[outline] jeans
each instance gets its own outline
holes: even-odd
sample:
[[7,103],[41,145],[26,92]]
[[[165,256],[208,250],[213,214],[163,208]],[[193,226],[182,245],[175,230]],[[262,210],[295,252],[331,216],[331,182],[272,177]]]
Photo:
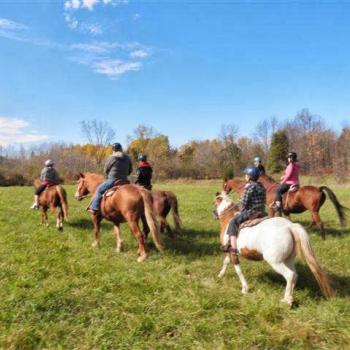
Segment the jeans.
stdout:
[[106,192],[108,189],[112,188],[116,180],[114,179],[108,179],[97,188],[95,195],[90,206],[90,208],[96,211],[99,211],[100,209],[100,203],[102,199],[104,192]]
[[279,184],[281,185],[277,188],[275,200],[281,202],[282,202],[282,196],[284,193],[288,191],[291,186],[291,185],[284,183],[283,184]]

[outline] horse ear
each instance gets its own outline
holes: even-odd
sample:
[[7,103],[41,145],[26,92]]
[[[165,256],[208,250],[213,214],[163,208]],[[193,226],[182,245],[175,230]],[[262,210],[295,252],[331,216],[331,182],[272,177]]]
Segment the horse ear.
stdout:
[[80,178],[84,178],[86,176],[82,173],[79,173]]
[[216,192],[215,196],[221,195],[220,194],[220,192]]
[[227,183],[228,179],[226,176],[223,180],[224,180],[225,183],[226,181]]

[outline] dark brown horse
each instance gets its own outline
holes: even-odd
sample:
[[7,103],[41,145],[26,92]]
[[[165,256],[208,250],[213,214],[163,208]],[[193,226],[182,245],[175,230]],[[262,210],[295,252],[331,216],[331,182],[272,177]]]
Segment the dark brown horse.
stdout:
[[[153,240],[158,250],[162,250],[163,248],[160,240],[159,229],[155,214],[153,207],[153,200],[150,191],[136,185],[127,184],[120,187],[109,196],[104,196],[101,202],[101,212],[97,215],[91,215],[94,226],[95,239],[91,246],[95,247],[99,245],[100,237],[100,232],[101,222],[103,218],[113,222],[117,246],[116,251],[119,253],[122,249],[122,241],[119,227],[122,222],[127,222],[132,232],[138,241],[139,247],[138,251],[139,255],[138,261],[140,262],[145,260],[147,256],[145,245],[145,239],[150,229]],[[81,173],[75,197],[78,201],[90,194],[94,194],[97,188],[103,181],[103,176],[90,173]],[[142,232],[139,227],[140,218],[143,223],[146,231]]]
[[166,217],[171,210],[173,219],[175,226],[175,233],[180,234],[182,230],[181,227],[181,220],[179,216],[178,209],[178,203],[177,198],[172,191],[152,190],[153,206],[156,213],[159,217],[161,221],[161,233],[166,229],[169,234],[173,234],[170,226],[167,221]]
[[[339,202],[333,191],[326,186],[321,186],[319,187],[310,185],[306,185],[294,192],[287,192],[283,197],[282,204],[283,214],[287,215],[292,214],[301,213],[307,210],[311,213],[312,220],[311,225],[316,224],[320,231],[322,238],[325,239],[325,234],[324,227],[319,214],[320,209],[324,203],[326,198],[327,193],[335,208],[342,226],[345,224],[345,209]],[[271,208],[271,206],[274,202],[275,198],[275,194],[279,184],[270,177],[266,175],[260,175],[259,180],[266,190],[266,200],[270,216],[274,216],[275,212]],[[223,186],[224,192],[229,193],[232,189],[241,195],[244,190],[245,182],[239,180],[231,179],[224,181]]]
[[[65,189],[60,185],[55,185],[53,186],[48,186],[42,193],[39,198],[39,207],[41,213],[42,223],[46,223],[48,227],[49,223],[47,212],[49,208],[56,216],[56,226],[58,230],[63,230],[63,221],[68,221],[68,210],[67,195]],[[34,182],[34,186],[36,187],[40,186],[41,181],[37,178]]]

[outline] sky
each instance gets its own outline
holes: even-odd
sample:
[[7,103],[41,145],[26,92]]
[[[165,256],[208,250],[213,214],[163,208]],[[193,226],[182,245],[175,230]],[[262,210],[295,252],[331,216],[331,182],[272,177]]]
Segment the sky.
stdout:
[[177,147],[191,140],[211,139],[217,137],[223,124],[238,125],[240,136],[251,136],[260,121],[275,116],[282,120],[292,117],[304,107],[324,118],[333,129],[338,130],[350,117],[350,1],[203,1],[64,0],[0,0],[0,145],[7,146],[17,144],[31,145],[46,142],[84,143],[84,137],[81,131],[80,121],[96,119],[108,122],[116,131],[116,140],[124,144],[127,138],[140,123],[168,136],[172,145]]

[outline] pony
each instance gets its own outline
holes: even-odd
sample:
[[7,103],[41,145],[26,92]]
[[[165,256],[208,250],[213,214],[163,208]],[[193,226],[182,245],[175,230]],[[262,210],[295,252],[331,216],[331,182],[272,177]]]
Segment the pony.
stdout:
[[175,236],[166,218],[169,212],[172,212],[173,219],[175,227],[175,233],[179,234],[182,232],[181,221],[178,210],[178,201],[176,195],[171,191],[155,190],[151,191],[153,199],[153,207],[156,213],[159,217],[161,222],[160,230],[162,232],[166,231],[174,237]]
[[[92,244],[93,247],[99,247],[101,222],[103,218],[113,222],[114,226],[114,231],[116,238],[116,252],[119,253],[122,251],[123,242],[121,238],[120,227],[120,223],[127,222],[139,245],[138,252],[139,256],[137,261],[142,262],[147,258],[147,254],[145,246],[145,239],[150,229],[152,237],[157,249],[162,252],[163,248],[160,238],[159,227],[155,215],[153,207],[153,201],[151,192],[137,185],[126,184],[121,186],[114,192],[110,195],[104,196],[101,202],[101,210],[99,214],[95,215],[91,215],[94,227],[94,234],[95,238]],[[90,173],[80,173],[80,175],[74,199],[81,200],[90,194],[94,194],[97,188],[104,179],[101,175]],[[139,222],[140,218],[144,225],[144,232],[140,231]]]
[[[325,232],[323,223],[320,217],[319,212],[326,199],[326,194],[328,195],[336,210],[341,226],[345,226],[346,216],[345,212],[346,208],[340,204],[333,191],[328,186],[320,186],[320,187],[309,185],[300,187],[296,192],[287,192],[283,197],[282,213],[286,215],[301,213],[307,210],[311,213],[311,218],[312,220],[309,228],[316,224],[319,229],[322,239],[325,239]],[[269,209],[269,216],[275,216],[275,213],[271,207],[275,199],[275,194],[279,184],[273,180],[269,175],[260,175],[259,180],[266,190],[266,203]],[[232,189],[240,195],[243,194],[245,182],[240,180],[232,179],[229,180],[225,179],[223,185],[223,190],[228,194]]]
[[[48,227],[49,223],[47,212],[49,208],[56,216],[56,228],[61,231],[63,228],[63,221],[68,221],[68,208],[67,195],[65,189],[60,185],[55,185],[53,186],[48,186],[42,193],[39,198],[39,204],[41,216],[41,222],[43,225],[45,222]],[[40,186],[41,180],[37,178],[34,182],[34,187],[36,188]]]
[[[237,245],[240,255],[248,259],[258,261],[265,260],[274,270],[285,278],[286,282],[286,288],[282,302],[292,306],[293,302],[293,293],[297,279],[297,275],[294,263],[297,251],[302,254],[318,283],[323,294],[327,298],[334,296],[334,291],[330,285],[327,277],[318,263],[312,248],[310,240],[306,231],[300,224],[294,223],[287,219],[282,217],[273,217],[264,219],[255,226],[241,228],[238,236]],[[220,222],[220,236],[221,244],[224,245],[230,240],[226,230],[229,222],[239,209],[227,195],[224,191],[215,195],[214,203]],[[231,255],[231,260],[234,265],[235,270],[240,280],[242,288],[241,292],[244,294],[248,293],[249,288],[240,266],[238,255]],[[223,277],[230,261],[230,257],[228,253],[224,259],[222,268],[218,276],[219,278]]]

